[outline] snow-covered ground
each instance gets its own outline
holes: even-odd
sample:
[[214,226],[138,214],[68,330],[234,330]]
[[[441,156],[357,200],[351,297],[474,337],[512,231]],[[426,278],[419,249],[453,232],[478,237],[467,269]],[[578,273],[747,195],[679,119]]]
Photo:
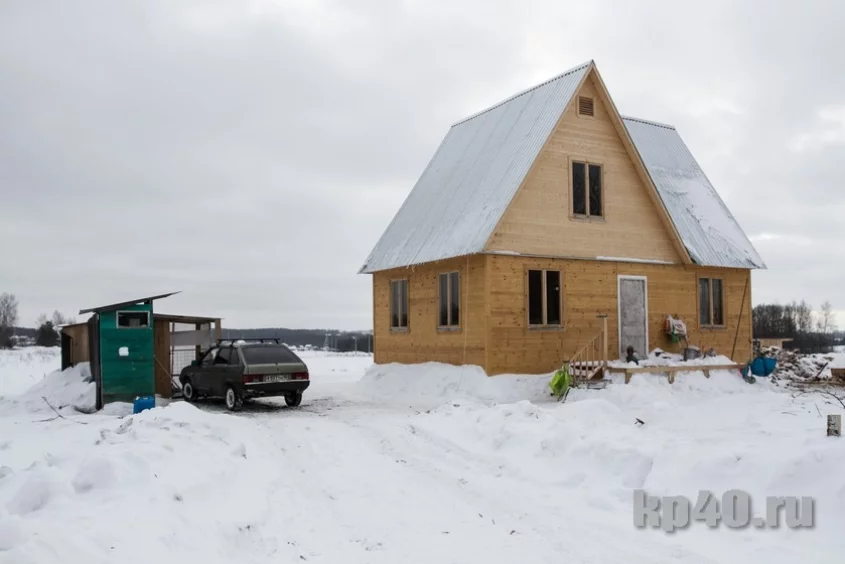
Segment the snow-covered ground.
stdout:
[[14,350],[0,350],[0,397],[20,394],[42,380],[47,374],[56,370],[60,367],[60,354],[58,348],[36,347],[28,347]]
[[[217,402],[197,407],[179,402],[134,416],[78,413],[73,406],[83,402],[84,369],[65,375],[78,382],[51,393],[60,381],[56,376],[20,396],[0,399],[0,564],[325,562],[329,563],[568,562],[596,563],[841,562],[845,549],[845,439],[826,438],[824,414],[844,411],[817,394],[793,395],[762,380],[751,386],[729,372],[679,374],[673,386],[663,376],[635,376],[629,385],[614,384],[601,391],[575,390],[564,404],[550,401],[543,377],[505,376],[488,379],[478,368],[437,365],[371,367],[372,357],[331,355],[303,352],[313,380],[300,409],[291,409],[276,401],[261,401],[232,416]],[[761,505],[765,495],[815,495],[817,526],[811,530],[708,530],[701,522],[671,534],[632,526],[632,489],[643,488],[653,495],[696,495],[699,490],[748,490]],[[28,363],[0,357],[0,378],[6,390],[24,391],[50,364],[36,354]],[[40,396],[55,398],[65,418],[57,418]]]

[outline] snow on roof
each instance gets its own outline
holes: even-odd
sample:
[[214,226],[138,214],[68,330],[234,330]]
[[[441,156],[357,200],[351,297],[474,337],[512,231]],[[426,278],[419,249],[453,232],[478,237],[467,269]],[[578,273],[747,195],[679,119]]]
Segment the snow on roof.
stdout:
[[[406,200],[360,270],[367,273],[483,252],[486,244],[580,84],[593,65],[592,60],[453,125]],[[763,263],[672,127],[626,118],[625,122],[675,226],[694,261],[702,265],[750,268],[763,267]]]
[[672,221],[693,261],[697,264],[711,266],[745,268],[765,268],[764,263],[716,191],[673,126],[623,116],[623,121]]
[[371,272],[481,252],[557,122],[562,109],[566,107],[590,65],[586,63],[570,70],[559,76],[453,125],[412,191],[371,253],[361,271]]

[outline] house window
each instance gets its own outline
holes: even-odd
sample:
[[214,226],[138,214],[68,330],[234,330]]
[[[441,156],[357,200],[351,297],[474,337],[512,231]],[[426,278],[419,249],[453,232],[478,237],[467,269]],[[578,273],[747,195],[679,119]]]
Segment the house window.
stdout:
[[582,162],[572,161],[572,212],[574,216],[603,217],[602,172],[601,165]]
[[390,282],[391,293],[390,296],[390,325],[393,330],[408,330],[408,280],[396,280]]
[[149,319],[149,312],[145,311],[119,311],[117,314],[117,326],[120,328],[147,328],[150,326]]
[[699,308],[699,321],[701,326],[724,326],[724,309],[723,280],[716,278],[698,278]]
[[529,326],[561,326],[561,295],[562,291],[560,271],[550,270],[528,270],[528,320]]
[[456,328],[460,326],[460,281],[458,272],[439,274],[439,295],[438,326],[442,328]]

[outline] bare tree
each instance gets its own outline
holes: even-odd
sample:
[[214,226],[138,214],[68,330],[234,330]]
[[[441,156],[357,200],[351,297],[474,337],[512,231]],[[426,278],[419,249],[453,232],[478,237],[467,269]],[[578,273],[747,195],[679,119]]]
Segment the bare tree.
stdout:
[[821,309],[819,314],[817,323],[819,331],[826,334],[836,330],[836,317],[829,300],[825,300],[821,306]]
[[3,292],[0,296],[0,348],[11,348],[12,344],[12,338],[15,326],[18,321],[18,303],[16,297],[12,294]]
[[813,328],[812,323],[812,307],[806,303],[803,299],[800,304],[797,305],[796,309],[798,330],[802,333],[807,333],[811,332]]
[[65,316],[57,310],[54,310],[51,320],[53,325],[56,327],[75,323],[75,319],[73,317]]

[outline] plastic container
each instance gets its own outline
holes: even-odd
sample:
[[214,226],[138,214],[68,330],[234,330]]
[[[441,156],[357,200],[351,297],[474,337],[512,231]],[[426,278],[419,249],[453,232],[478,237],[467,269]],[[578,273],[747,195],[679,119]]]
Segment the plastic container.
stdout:
[[136,397],[133,403],[133,413],[136,414],[146,410],[155,408],[155,396],[139,396],[141,397]]
[[774,371],[777,362],[775,358],[765,357],[757,357],[750,364],[751,373],[756,376],[767,377]]

